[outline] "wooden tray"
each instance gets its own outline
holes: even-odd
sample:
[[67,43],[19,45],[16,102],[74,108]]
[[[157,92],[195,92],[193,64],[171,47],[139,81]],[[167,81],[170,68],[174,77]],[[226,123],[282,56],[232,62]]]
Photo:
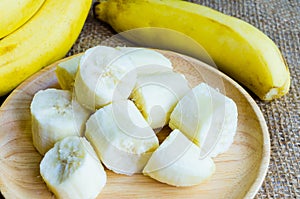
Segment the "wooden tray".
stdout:
[[[118,175],[111,172],[107,171],[108,178],[107,183],[98,198],[211,198],[218,199],[223,198],[227,199],[232,198],[253,198],[261,185],[266,174],[269,162],[270,154],[270,144],[268,131],[262,113],[254,101],[241,86],[219,71],[197,60],[172,52],[162,51],[166,56],[170,58],[176,70],[184,74],[192,86],[204,81],[213,87],[217,88],[235,101],[238,108],[238,126],[237,133],[234,139],[234,143],[228,151],[214,159],[216,166],[216,172],[207,182],[197,186],[182,188],[177,188],[160,183],[148,177],[138,174],[132,176]],[[36,74],[23,83],[16,89],[12,93],[3,104],[0,111],[0,188],[3,195],[7,198],[54,198],[53,194],[48,190],[39,173],[39,164],[42,157],[33,147],[31,133],[31,119],[29,107],[34,94],[39,90],[51,87],[58,87],[57,81],[54,70],[56,66],[59,62],[56,62]]]

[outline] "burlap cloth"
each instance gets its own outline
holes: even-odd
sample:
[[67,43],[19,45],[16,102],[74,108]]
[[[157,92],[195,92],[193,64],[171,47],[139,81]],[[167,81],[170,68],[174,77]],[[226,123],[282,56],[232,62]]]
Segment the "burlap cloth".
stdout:
[[[266,178],[256,197],[257,198],[300,198],[300,118],[299,113],[300,99],[299,101],[300,91],[300,53],[299,49],[300,43],[300,0],[253,0],[249,1],[241,0],[237,1],[229,0],[199,0],[193,2],[208,6],[229,15],[237,17],[244,20],[257,27],[274,40],[280,49],[288,64],[292,78],[290,92],[285,96],[277,100],[270,102],[261,102],[255,95],[251,94],[261,109],[265,117],[269,130],[271,141],[271,156],[269,168]],[[93,18],[91,11],[89,16],[78,39],[68,54],[69,55],[75,54],[83,51],[100,43],[104,40],[116,33],[108,25]]]

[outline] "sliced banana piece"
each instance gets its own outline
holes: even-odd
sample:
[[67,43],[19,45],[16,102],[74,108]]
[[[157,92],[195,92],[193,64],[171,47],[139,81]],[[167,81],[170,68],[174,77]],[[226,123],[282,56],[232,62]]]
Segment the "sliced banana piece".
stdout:
[[123,100],[128,98],[136,83],[136,73],[134,64],[126,54],[114,48],[103,46],[97,46],[86,51],[80,61],[80,66],[76,76],[74,85],[76,97],[80,104],[91,110],[95,110],[104,106],[114,101]]
[[204,156],[208,155],[214,157],[228,150],[232,143],[236,133],[238,114],[237,107],[234,101],[204,83],[201,83],[185,95],[176,106],[171,114],[169,126],[173,129],[178,129],[196,144],[201,147],[201,155]]
[[60,87],[65,90],[70,90],[73,88],[76,75],[80,60],[82,56],[83,55],[79,55],[69,59],[69,60],[62,62],[58,64],[55,71]]
[[72,96],[70,91],[65,90],[51,89],[45,89],[47,90],[42,90],[36,93],[33,99],[30,107],[32,118],[32,132],[33,144],[40,154],[44,155],[49,149],[53,147],[56,142],[67,136],[74,135],[80,136],[84,133],[85,123],[89,116],[90,112],[84,108],[79,105],[75,100],[72,100]]
[[144,175],[147,175],[161,182],[166,183],[170,185],[177,186],[191,186],[196,185],[201,183],[207,179],[213,174],[215,170],[215,166],[213,160],[209,157],[202,159],[200,157],[200,149],[194,144],[178,130],[176,129],[171,132],[171,133],[163,142],[159,147],[153,154],[146,165],[143,171]]
[[167,72],[157,73],[152,73],[148,74],[138,75],[136,87],[131,95],[131,98],[142,113],[144,117],[153,129],[161,128],[166,125],[169,121],[170,114],[173,109],[177,103],[190,89],[187,81],[183,75],[172,71]]
[[150,49],[133,47],[117,47],[116,49],[126,54],[127,57],[128,55],[136,67],[145,67],[149,66],[151,68],[152,65],[157,66],[159,66],[165,68],[173,69],[173,67],[171,61],[162,54],[154,50]]
[[128,100],[114,102],[98,110],[91,116],[87,122],[85,135],[93,146],[99,157],[106,167],[116,173],[131,175],[135,173],[141,172],[153,152],[159,145],[158,140],[155,134],[132,101]]
[[84,137],[69,136],[56,143],[55,146],[46,153],[40,164],[40,173],[49,188],[55,195],[58,199],[79,199],[96,198],[106,183],[106,173],[95,152],[89,142]]

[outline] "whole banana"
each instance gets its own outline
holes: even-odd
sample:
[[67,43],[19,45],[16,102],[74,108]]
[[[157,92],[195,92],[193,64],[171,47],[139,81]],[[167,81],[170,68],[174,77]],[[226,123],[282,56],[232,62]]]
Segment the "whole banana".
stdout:
[[6,36],[21,26],[35,14],[42,5],[43,4],[45,0],[1,0],[0,3],[0,39]]
[[60,1],[52,0],[46,0],[45,2],[38,12],[25,24],[16,31],[0,40],[0,96],[8,93],[20,83],[28,77],[39,70],[43,67],[65,56],[77,38],[82,28],[89,11],[92,0],[79,0],[75,1],[69,0]]
[[[263,100],[270,100],[280,97],[288,92],[290,84],[290,76],[288,68],[279,50],[273,41],[255,27],[241,20],[223,14],[207,7],[188,2],[175,0],[108,0],[95,4],[94,11],[97,18],[110,24],[118,32],[129,31],[122,34],[125,37],[133,42],[152,47],[169,49],[198,57],[204,58],[206,51],[222,72],[224,72],[247,87]],[[199,52],[201,48],[205,48],[203,52]]]

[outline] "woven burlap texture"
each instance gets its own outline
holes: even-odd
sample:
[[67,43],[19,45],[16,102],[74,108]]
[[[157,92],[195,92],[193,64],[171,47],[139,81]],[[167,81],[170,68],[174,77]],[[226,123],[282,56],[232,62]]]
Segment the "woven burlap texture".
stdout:
[[[241,0],[237,1],[229,0],[207,0],[205,1],[194,1],[192,2],[208,6],[229,15],[237,17],[253,25],[261,30],[271,38],[279,47],[288,64],[291,75],[291,85],[290,92],[285,96],[277,100],[270,102],[261,102],[255,95],[251,94],[261,109],[268,125],[271,141],[271,156],[269,168],[266,178],[256,197],[257,198],[300,198],[300,168],[299,164],[300,158],[300,125],[299,108],[300,102],[299,98],[300,92],[299,88],[300,66],[300,56],[299,52],[300,40],[300,0],[267,0],[249,1]],[[93,18],[91,11],[80,36],[76,43],[70,51],[68,55],[76,54],[96,45],[116,34],[111,27],[104,23]]]

